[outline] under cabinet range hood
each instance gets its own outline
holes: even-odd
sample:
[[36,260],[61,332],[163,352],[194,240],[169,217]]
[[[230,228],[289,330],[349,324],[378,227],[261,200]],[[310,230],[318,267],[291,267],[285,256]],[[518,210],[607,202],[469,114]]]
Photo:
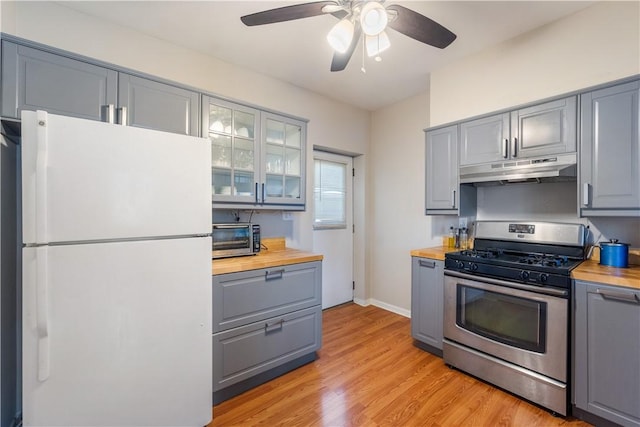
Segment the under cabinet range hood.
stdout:
[[505,184],[510,183],[568,181],[575,180],[577,176],[577,153],[565,153],[556,155],[532,159],[510,160],[494,163],[459,167],[460,184],[492,183]]

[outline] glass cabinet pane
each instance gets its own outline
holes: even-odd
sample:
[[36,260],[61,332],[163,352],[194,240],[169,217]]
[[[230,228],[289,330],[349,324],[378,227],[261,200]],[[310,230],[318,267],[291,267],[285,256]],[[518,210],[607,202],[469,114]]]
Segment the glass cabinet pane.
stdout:
[[266,163],[265,167],[267,173],[283,174],[284,170],[284,158],[283,147],[267,144],[266,149]]
[[231,195],[231,170],[227,169],[212,168],[212,183],[213,195]]
[[286,145],[290,147],[301,147],[301,127],[299,126],[287,124],[286,127]]
[[283,197],[283,179],[282,175],[271,175],[267,174],[266,183],[266,197]]
[[209,132],[224,133],[229,134],[231,133],[232,115],[232,109],[212,104],[209,110]]
[[236,111],[234,118],[234,135],[245,138],[252,139],[254,138],[254,124],[255,118],[254,114],[244,112],[240,111]]
[[288,175],[295,175],[300,176],[301,166],[301,154],[299,149],[286,148],[286,162],[285,164],[286,168],[285,173]]
[[234,178],[235,190],[236,190],[235,194],[241,196],[255,196],[254,192],[255,188],[254,174],[251,172],[235,172]]
[[225,167],[231,167],[231,156],[232,152],[231,147],[231,137],[220,135],[214,134],[210,134],[211,146],[211,158],[212,166]]
[[234,155],[233,164],[236,169],[249,170],[254,170],[254,141],[236,138],[234,146]]
[[277,121],[270,119],[266,119],[266,141],[267,143],[283,145],[285,140],[285,126],[283,122]]
[[300,183],[301,179],[298,177],[293,177],[287,176],[285,179],[285,197],[290,198],[294,198],[299,199],[301,196],[300,187]]

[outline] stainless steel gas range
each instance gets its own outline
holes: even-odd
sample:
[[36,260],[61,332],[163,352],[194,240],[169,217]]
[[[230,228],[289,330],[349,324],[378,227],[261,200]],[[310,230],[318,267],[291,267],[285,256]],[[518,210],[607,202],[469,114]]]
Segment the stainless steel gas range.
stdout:
[[544,222],[481,221],[476,224],[474,249],[449,253],[445,255],[444,324],[443,356],[445,363],[498,386],[561,415],[566,415],[568,405],[569,339],[571,272],[585,258],[585,230],[584,225]]

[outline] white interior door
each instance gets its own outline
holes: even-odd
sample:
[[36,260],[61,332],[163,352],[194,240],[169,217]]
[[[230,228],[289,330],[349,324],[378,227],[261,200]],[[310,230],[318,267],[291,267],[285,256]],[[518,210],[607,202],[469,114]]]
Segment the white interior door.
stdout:
[[353,165],[351,157],[316,151],[314,155],[314,237],[313,251],[324,255],[322,278],[322,308],[327,308],[353,300],[353,199],[352,194],[353,174]]

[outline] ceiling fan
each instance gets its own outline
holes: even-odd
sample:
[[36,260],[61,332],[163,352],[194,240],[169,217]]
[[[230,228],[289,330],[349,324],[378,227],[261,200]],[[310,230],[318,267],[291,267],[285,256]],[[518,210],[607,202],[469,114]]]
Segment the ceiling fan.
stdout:
[[254,26],[282,22],[327,14],[331,14],[340,20],[330,31],[327,36],[328,41],[335,51],[331,65],[331,71],[340,71],[345,69],[363,33],[367,54],[379,60],[379,53],[391,46],[385,30],[391,28],[405,35],[423,43],[442,49],[448,46],[456,39],[456,35],[440,24],[408,8],[398,5],[383,6],[384,0],[334,0],[332,1],[318,1],[293,5],[277,8],[242,16],[241,21],[248,26]]

